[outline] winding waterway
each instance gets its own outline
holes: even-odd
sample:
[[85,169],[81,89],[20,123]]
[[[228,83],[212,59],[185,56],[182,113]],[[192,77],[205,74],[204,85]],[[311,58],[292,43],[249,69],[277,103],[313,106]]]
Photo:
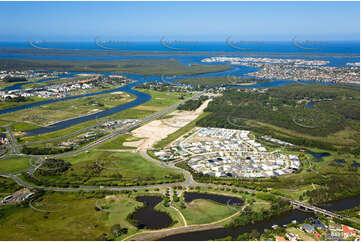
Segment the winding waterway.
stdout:
[[[213,240],[223,238],[231,235],[234,240],[241,234],[245,233],[249,233],[254,229],[261,233],[266,229],[272,229],[272,225],[278,225],[280,226],[291,223],[294,219],[298,222],[304,221],[306,219],[311,217],[315,217],[315,214],[310,212],[304,212],[297,210],[291,210],[291,211],[283,213],[277,216],[273,216],[272,218],[254,224],[250,224],[246,226],[234,228],[225,228],[213,229],[201,231],[197,231],[173,235],[162,238],[161,241],[198,241]],[[351,208],[360,205],[360,197],[351,197],[323,205],[322,207],[326,208],[332,211],[338,211]]]
[[105,117],[143,104],[151,100],[152,97],[148,94],[131,89],[142,82],[134,82],[136,83],[129,84],[122,87],[106,91],[99,92],[95,93],[91,93],[77,96],[74,96],[64,99],[67,100],[73,99],[81,97],[91,96],[108,93],[119,91],[125,92],[133,95],[137,98],[130,102],[92,114],[76,118],[66,120],[58,122],[54,124],[48,126],[30,130],[26,132],[27,136],[42,134],[55,131],[62,129],[84,122],[96,119]]
[[[0,115],[36,107],[52,103],[74,99],[91,96],[94,96],[119,91],[134,95],[136,99],[128,103],[117,106],[97,113],[71,119],[61,121],[51,125],[27,131],[26,136],[38,135],[59,130],[84,122],[104,117],[132,108],[143,104],[151,100],[151,95],[134,90],[133,88],[138,85],[145,82],[152,82],[157,81],[179,85],[183,85],[173,81],[186,78],[211,77],[233,75],[245,78],[249,78],[246,74],[257,70],[258,68],[243,66],[234,66],[230,69],[225,71],[187,76],[175,76],[171,77],[163,76],[154,76],[130,74],[121,74],[127,77],[136,80],[136,82],[114,89],[110,90],[78,95],[63,98],[47,100],[6,109],[0,110]],[[226,87],[233,88],[231,87],[252,88],[264,88],[287,85],[296,82],[288,80],[277,80],[273,79],[267,82],[244,86],[233,85]],[[23,85],[44,82],[59,79],[65,77],[71,77],[76,75],[78,73],[71,73],[54,78],[47,78],[32,82],[27,82],[17,83],[3,89],[8,91],[11,90],[22,89]],[[300,81],[297,83],[317,83],[312,81]],[[99,74],[109,75],[113,73],[101,73]],[[192,63],[181,63],[190,65]]]

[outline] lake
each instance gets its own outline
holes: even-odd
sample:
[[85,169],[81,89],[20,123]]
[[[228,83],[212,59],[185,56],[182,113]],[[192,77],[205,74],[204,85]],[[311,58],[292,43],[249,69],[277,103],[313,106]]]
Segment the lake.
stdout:
[[228,205],[240,206],[244,204],[243,200],[237,197],[228,196],[222,195],[205,193],[191,192],[185,192],[184,194],[184,198],[185,202],[189,203],[190,202],[197,199],[206,199],[211,200],[215,202],[227,205],[230,204]]
[[136,197],[137,202],[141,202],[145,205],[143,207],[135,211],[130,217],[132,219],[138,222],[136,226],[140,229],[146,228],[147,229],[159,229],[169,227],[173,222],[171,218],[167,213],[155,210],[154,207],[163,200],[163,198],[159,196],[140,196]]

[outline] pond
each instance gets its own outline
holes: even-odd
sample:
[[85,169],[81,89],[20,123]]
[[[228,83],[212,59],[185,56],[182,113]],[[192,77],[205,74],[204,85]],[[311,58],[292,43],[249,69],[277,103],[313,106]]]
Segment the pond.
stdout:
[[307,108],[311,108],[318,102],[309,102],[305,104],[306,109]]
[[327,210],[335,211],[339,211],[356,207],[360,205],[360,197],[358,196],[354,196],[356,197],[352,197],[335,201],[333,202],[318,206]]
[[185,202],[189,203],[190,202],[197,199],[206,199],[211,200],[215,202],[227,205],[240,206],[244,205],[243,204],[243,202],[240,198],[229,196],[214,194],[203,193],[193,192],[185,192],[184,194],[184,198]]
[[335,159],[334,162],[344,164],[347,162],[343,159]]
[[317,152],[308,151],[308,153],[312,155],[317,161],[320,161],[324,158],[322,157],[326,157],[330,156],[330,153],[324,152],[319,153]]
[[140,229],[146,228],[147,229],[158,229],[165,228],[170,226],[174,223],[171,218],[167,213],[155,210],[154,207],[164,199],[159,196],[139,196],[135,199],[139,202],[141,202],[145,205],[139,209],[137,209],[134,213],[130,215],[130,219],[136,223],[135,225]]

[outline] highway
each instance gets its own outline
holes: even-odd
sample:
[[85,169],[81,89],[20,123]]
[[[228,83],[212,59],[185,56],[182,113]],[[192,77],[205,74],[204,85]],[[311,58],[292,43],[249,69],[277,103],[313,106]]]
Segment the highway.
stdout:
[[13,135],[9,127],[9,125],[3,127],[6,129],[6,130],[9,136],[11,149],[13,153],[18,154],[20,153],[17,146],[17,142],[15,137]]

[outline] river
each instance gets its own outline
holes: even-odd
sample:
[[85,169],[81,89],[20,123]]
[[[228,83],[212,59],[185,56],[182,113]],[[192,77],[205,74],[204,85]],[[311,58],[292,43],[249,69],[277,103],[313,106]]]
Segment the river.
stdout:
[[[297,210],[292,210],[273,217],[267,220],[253,224],[241,227],[233,228],[223,228],[200,231],[191,232],[173,235],[165,237],[159,240],[166,241],[198,241],[213,240],[223,238],[231,235],[233,239],[236,239],[239,235],[247,232],[248,233],[255,229],[261,234],[265,229],[272,229],[272,226],[276,224],[280,226],[291,223],[294,219],[298,222],[304,221],[306,219],[311,217],[315,217],[315,214],[310,212],[305,212]],[[321,206],[332,211],[339,211],[344,209],[348,209],[360,205],[360,197],[352,197],[350,198],[344,199],[327,204]]]
[[[23,105],[17,107],[0,110],[0,115],[17,111],[23,110],[57,102],[80,98],[89,96],[93,96],[112,92],[121,91],[134,95],[136,99],[128,103],[117,106],[97,113],[62,121],[56,123],[48,126],[27,131],[26,136],[38,135],[59,130],[84,122],[108,116],[136,106],[141,105],[151,100],[151,96],[145,93],[140,92],[133,89],[136,85],[146,82],[152,82],[156,81],[173,84],[182,85],[178,83],[173,82],[173,80],[188,78],[224,76],[233,75],[245,78],[249,78],[246,74],[257,70],[258,68],[243,66],[232,66],[232,69],[219,72],[187,76],[175,76],[171,77],[163,76],[154,76],[130,74],[121,74],[129,78],[137,81],[115,89],[67,97],[58,99],[54,99]],[[289,80],[277,80],[273,79],[267,82],[244,86],[227,86],[230,87],[253,88],[266,88],[290,84],[296,82]],[[78,73],[68,73],[70,74],[62,75],[56,78],[48,78],[33,82],[29,82],[15,83],[15,84],[5,88],[2,90],[9,90],[22,89],[23,85],[35,83],[45,82],[50,80],[54,80],[65,77],[72,77]],[[191,62],[187,62],[193,60],[192,58],[181,64],[191,65]],[[317,83],[312,81],[300,81],[297,83]],[[109,75],[115,73],[101,73],[99,74]],[[322,83],[326,85],[330,83]]]

